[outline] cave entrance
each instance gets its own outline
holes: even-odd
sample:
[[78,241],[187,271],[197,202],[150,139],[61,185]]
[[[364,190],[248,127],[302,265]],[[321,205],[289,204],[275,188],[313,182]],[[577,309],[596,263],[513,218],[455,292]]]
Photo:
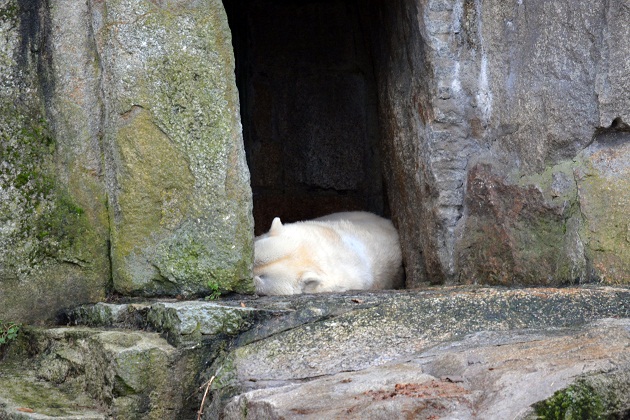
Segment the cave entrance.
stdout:
[[372,55],[370,50],[363,2],[353,0],[224,0],[233,39],[236,61],[236,78],[240,97],[244,144],[251,176],[256,234],[267,231],[274,216],[279,216],[286,222],[308,219],[337,211],[352,210],[366,210],[383,215],[386,211],[380,162],[377,93]]

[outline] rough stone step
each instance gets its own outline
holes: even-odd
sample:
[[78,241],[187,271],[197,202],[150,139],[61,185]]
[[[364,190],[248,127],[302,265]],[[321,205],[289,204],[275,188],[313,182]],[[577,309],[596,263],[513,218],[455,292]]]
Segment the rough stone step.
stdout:
[[477,331],[485,326],[489,328],[518,328],[577,325],[594,319],[608,317],[630,317],[630,289],[626,287],[539,288],[514,289],[462,286],[412,290],[356,292],[330,294],[261,297],[239,296],[234,299],[207,301],[148,300],[123,303],[101,303],[80,306],[63,314],[58,322],[63,325],[81,325],[97,327],[137,329],[159,332],[173,345],[193,347],[221,336],[235,337],[237,347],[308,324],[359,311],[386,313],[399,310],[399,323],[395,318],[387,321],[396,324],[428,324],[419,331],[423,336],[435,334],[430,340],[449,339],[448,330],[435,326],[461,320],[457,327],[464,329],[457,334]]
[[223,302],[162,300],[144,301],[129,303],[98,303],[91,305],[83,305],[64,313],[60,318],[59,323],[69,325],[81,325],[95,327],[122,328],[155,331],[160,333],[174,346],[195,346],[221,335],[233,336],[251,327],[255,322],[259,322],[265,318],[278,315],[288,311],[278,310],[273,308],[263,309],[247,306],[246,298],[238,302],[234,301]]
[[[468,337],[500,337],[487,347],[508,345],[526,329],[530,338],[538,334],[546,339],[558,334],[568,336],[604,318],[630,319],[630,288],[598,287],[557,289],[519,289],[463,287],[433,289],[268,297],[241,297],[213,302],[197,301],[150,301],[126,303],[102,303],[80,307],[66,313],[63,322],[74,326],[46,329],[26,328],[0,365],[0,418],[46,418],[40,416],[104,416],[110,418],[154,418],[194,418],[199,405],[199,384],[215,376],[205,416],[208,420],[223,415],[223,407],[230,398],[236,397],[231,406],[263,407],[268,402],[275,404],[274,413],[286,413],[288,409],[307,410],[289,405],[281,394],[286,391],[289,397],[302,384],[324,384],[327,378],[351,379],[358,386],[371,371],[387,365],[403,365],[421,354],[427,360],[435,358],[434,372],[423,371],[434,379],[419,376],[413,381],[389,371],[392,384],[416,383],[442,379],[435,367],[446,362],[430,351],[443,346],[441,352],[455,356],[457,345],[466,356],[476,351]],[[29,399],[24,396],[55,394],[53,398]],[[580,354],[570,359],[570,363],[579,364]],[[34,413],[17,412],[18,408],[33,409]],[[448,372],[447,376],[471,376]],[[585,332],[577,342],[589,337]]]
[[[630,320],[606,319],[575,329],[536,331],[512,331],[473,334],[462,339],[436,347],[408,358],[354,372],[341,372],[304,382],[297,382],[278,387],[253,390],[235,397],[226,405],[222,418],[227,420],[260,419],[277,420],[286,418],[313,419],[331,418],[358,419],[416,418],[467,419],[583,418],[628,418],[630,405]],[[572,408],[573,417],[557,416]],[[550,417],[537,417],[556,413]]]
[[158,334],[142,331],[116,330],[106,330],[83,327],[66,327],[49,329],[27,328],[0,364],[0,419],[45,418],[79,419],[136,418],[142,412],[142,418],[178,418],[180,413],[185,419],[194,410],[195,400],[185,401],[184,395],[194,394],[199,368],[209,356],[204,348],[193,350],[182,350],[172,346]]
[[[630,292],[629,288],[597,287],[556,289],[548,288],[509,289],[504,288],[453,287],[437,289],[321,296],[303,296],[299,302],[314,311],[329,314],[318,319],[264,336],[256,336],[258,330],[271,330],[274,323],[282,323],[282,318],[270,319],[260,328],[250,330],[239,335],[233,348],[214,362],[205,376],[216,375],[216,389],[219,396],[212,401],[223,400],[252,391],[302,384],[347,372],[359,372],[387,364],[408,360],[418,354],[445,343],[456,343],[471,334],[497,334],[508,337],[522,330],[539,331],[551,334],[567,329],[571,330],[607,318],[630,319]],[[208,418],[222,415],[221,404],[216,404]],[[283,402],[278,402],[278,413],[285,413]],[[333,312],[332,308],[348,305],[344,311]],[[298,301],[284,298],[285,303],[291,301],[294,308]],[[307,391],[298,399],[307,397]],[[354,304],[355,310],[346,309]]]
[[252,309],[232,307],[203,301],[165,301],[163,302],[147,302],[115,304],[107,303],[99,303],[92,305],[85,305],[68,312],[62,321],[71,325],[83,325],[95,327],[128,328],[141,330],[146,329],[159,332],[173,345],[197,345],[206,337],[221,334],[235,334],[248,326],[248,320],[252,318]]
[[260,298],[248,296],[218,301],[206,301],[150,300],[121,303],[99,303],[79,306],[63,313],[57,321],[62,325],[133,329],[159,332],[174,346],[196,346],[222,335],[235,336],[240,333],[239,344],[252,340],[256,340],[304,324],[355,310],[379,305],[383,299],[391,299],[393,291],[381,293],[366,293],[358,295],[354,293],[316,296],[308,295],[266,297]]
[[[597,288],[543,289],[467,288],[453,288],[418,291],[392,292],[377,294],[357,294],[352,297],[341,295],[322,297],[310,296],[313,308],[319,309],[329,305],[333,307],[346,299],[358,302],[356,310],[328,316],[266,337],[252,338],[233,349],[228,358],[234,369],[226,371],[236,375],[243,390],[263,387],[268,383],[275,385],[347,371],[363,369],[398,359],[442,343],[460,339],[468,334],[484,331],[510,331],[524,329],[555,329],[579,326],[603,318],[630,318],[630,289],[603,287]],[[248,330],[243,336],[256,333]],[[271,319],[268,323],[283,322]]]

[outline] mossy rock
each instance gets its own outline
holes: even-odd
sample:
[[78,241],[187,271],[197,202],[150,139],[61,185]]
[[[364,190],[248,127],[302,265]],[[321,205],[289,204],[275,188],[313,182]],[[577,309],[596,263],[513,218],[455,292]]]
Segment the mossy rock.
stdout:
[[627,212],[630,207],[630,162],[628,158],[630,154],[630,133],[618,132],[602,136],[580,155],[583,165],[576,173],[580,204],[580,208],[584,222],[580,233],[586,245],[586,254],[590,264],[593,278],[607,284],[630,284],[630,219]]
[[114,288],[119,292],[132,295],[155,296],[196,295],[231,291],[252,292],[253,230],[251,190],[242,142],[237,91],[234,76],[234,60],[227,18],[220,0],[206,0],[192,4],[176,3],[162,6],[149,2],[132,3],[120,1],[109,2],[99,10],[103,14],[104,24],[96,33],[97,45],[103,58],[103,68],[109,82],[104,85],[105,98],[111,106],[105,136],[109,177],[114,186],[110,200],[110,216],[112,223],[112,259]]
[[533,413],[526,418],[531,419],[560,420],[627,418],[630,413],[630,385],[628,372],[622,369],[584,377],[577,380],[569,386],[554,393],[552,397],[533,405]]
[[[75,101],[82,101],[79,78],[66,78],[70,63],[76,64],[79,60],[55,56],[55,67],[51,62],[55,42],[64,37],[61,32],[54,37],[49,36],[53,20],[58,17],[44,2],[27,3],[13,0],[4,2],[0,8],[0,104],[0,223],[0,318],[15,321],[42,321],[52,318],[60,308],[83,302],[91,302],[103,299],[109,278],[108,239],[108,220],[103,182],[98,175],[99,169],[89,157],[96,155],[95,133],[91,139],[87,133],[89,107],[64,108],[59,98],[67,98],[65,88],[74,95]],[[62,17],[69,22],[74,22],[72,18]],[[56,83],[62,79],[66,80],[64,84]]]
[[80,327],[48,329],[28,328],[0,364],[0,418],[38,418],[42,415],[64,418],[89,419],[122,418],[165,419],[188,418],[193,404],[183,399],[194,392],[197,372],[210,356],[208,348],[180,351],[170,345],[156,333],[125,330],[103,330]]

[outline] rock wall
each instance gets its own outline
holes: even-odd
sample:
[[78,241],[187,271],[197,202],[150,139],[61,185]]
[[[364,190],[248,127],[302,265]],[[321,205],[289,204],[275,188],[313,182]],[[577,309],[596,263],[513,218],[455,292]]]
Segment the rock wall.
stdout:
[[108,241],[108,222],[105,187],[101,180],[101,151],[98,139],[100,112],[96,106],[99,86],[95,84],[97,67],[85,65],[96,61],[95,51],[86,48],[90,43],[87,21],[80,19],[85,12],[83,6],[74,7],[70,2],[57,2],[54,8],[44,8],[38,2],[2,1],[0,9],[0,250],[0,318],[35,320],[50,317],[56,309],[83,301],[103,300],[109,276]]
[[[628,158],[630,103],[628,1],[606,3],[473,0],[372,0],[363,7],[353,0],[272,9],[252,0],[235,29],[239,42],[255,41],[247,61],[280,76],[270,82],[264,70],[248,81],[245,91],[253,167],[264,169],[254,184],[264,192],[279,186],[267,180],[281,178],[280,193],[291,189],[305,201],[281,199],[286,209],[294,207],[314,215],[344,206],[390,212],[401,233],[408,285],[459,283],[554,285],[588,282],[627,283],[630,276]],[[0,0],[0,318],[34,320],[51,315],[57,308],[104,298],[107,290],[129,295],[195,295],[213,290],[250,291],[253,222],[251,193],[243,149],[230,29],[221,1],[91,1],[78,5],[73,1]],[[319,17],[308,21],[319,45],[299,36],[305,28],[294,26],[286,50],[268,56],[287,39],[282,31],[267,33],[262,23],[308,15],[309,9]],[[289,155],[275,161],[274,146]],[[379,158],[383,164],[384,189],[380,186]],[[347,120],[336,115],[346,108],[350,109]],[[265,9],[264,22],[251,23]],[[273,198],[265,210],[276,211]],[[262,146],[271,155],[255,153]]]
[[250,291],[253,227],[249,178],[243,151],[230,34],[222,4],[219,0],[154,3],[150,1],[117,1],[97,2],[4,0],[0,2],[0,314],[0,319],[31,321],[50,318],[58,308],[104,299],[107,289],[130,295],[181,295],[204,293],[212,289]]
[[386,175],[394,221],[401,231],[409,285],[449,282],[505,284],[561,284],[597,280],[612,283],[627,282],[630,277],[627,239],[628,219],[622,209],[629,197],[626,178],[630,87],[628,60],[630,33],[626,23],[630,14],[627,1],[607,3],[573,2],[437,1],[374,2],[377,35],[374,39]]
[[148,1],[135,2],[113,1],[94,3],[93,14],[96,45],[102,61],[103,77],[105,161],[112,235],[112,264],[114,288],[123,294],[166,295],[197,293],[208,290],[208,281],[228,290],[249,291],[252,253],[252,234],[251,197],[248,172],[244,157],[230,33],[222,3],[218,0],[198,2],[167,2],[160,6]]

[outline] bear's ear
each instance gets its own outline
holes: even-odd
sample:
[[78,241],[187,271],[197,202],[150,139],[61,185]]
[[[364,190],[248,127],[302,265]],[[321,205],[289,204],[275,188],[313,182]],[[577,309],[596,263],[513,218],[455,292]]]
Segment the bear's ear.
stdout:
[[281,221],[279,217],[275,217],[271,225],[269,232],[270,235],[275,235],[279,234],[283,226]]
[[306,272],[302,277],[301,281],[301,285],[302,293],[316,293],[322,283],[320,276],[315,273],[311,272]]

